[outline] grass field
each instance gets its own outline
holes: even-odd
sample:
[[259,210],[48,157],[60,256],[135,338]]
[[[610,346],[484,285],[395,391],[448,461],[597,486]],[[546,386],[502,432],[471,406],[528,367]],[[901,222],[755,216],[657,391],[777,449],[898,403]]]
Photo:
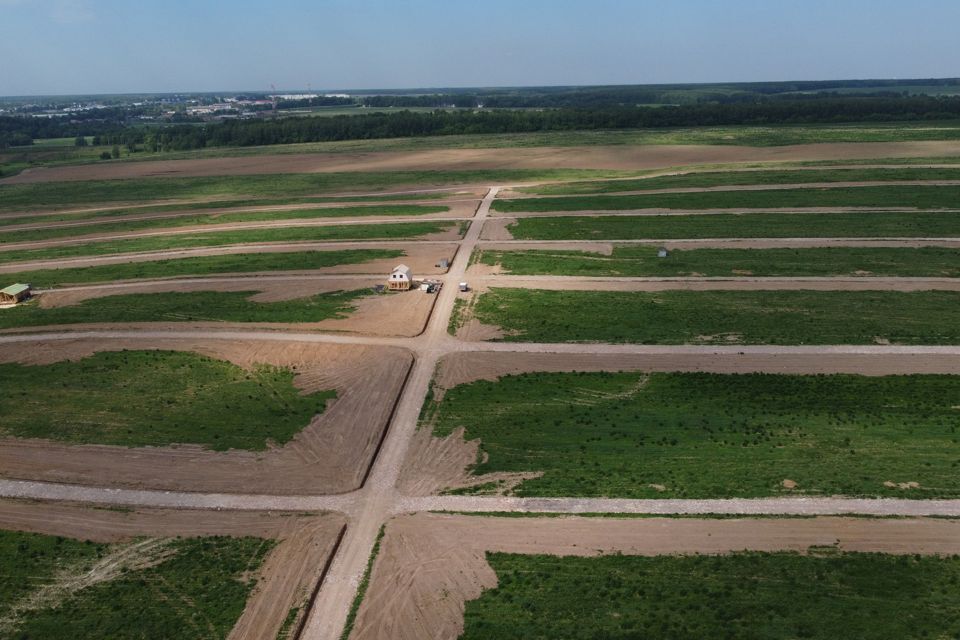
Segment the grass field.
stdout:
[[673,290],[660,292],[561,291],[496,288],[480,295],[472,310],[476,318],[486,324],[498,326],[506,332],[505,341],[526,342],[598,342],[654,344],[864,344],[951,345],[960,344],[960,292],[940,291],[897,292],[887,291],[694,291]]
[[355,249],[355,250],[276,253],[235,254],[104,265],[76,268],[55,269],[21,272],[4,277],[31,283],[34,287],[47,288],[76,284],[133,279],[166,278],[181,276],[311,270],[340,265],[360,264],[373,260],[404,257],[404,252],[400,250],[374,249]]
[[723,238],[883,237],[955,237],[960,235],[960,213],[921,211],[916,212],[876,211],[877,212],[793,213],[762,212],[758,213],[625,216],[535,216],[518,218],[507,227],[515,239],[532,240],[615,240]]
[[705,276],[709,277],[760,276],[825,276],[848,275],[935,277],[960,277],[960,251],[951,248],[933,247],[910,248],[834,247],[791,249],[708,249],[672,250],[666,258],[657,258],[657,248],[646,246],[623,246],[614,248],[611,256],[583,251],[534,250],[512,251],[479,249],[475,255],[475,261],[491,266],[499,265],[505,273],[520,275],[539,275],[636,277]]
[[415,238],[445,231],[456,227],[454,222],[426,221],[393,223],[254,229],[231,231],[214,231],[118,239],[33,249],[19,249],[0,251],[0,263],[57,258],[63,258],[165,250],[196,247],[206,247],[269,242],[332,241]]
[[568,557],[491,553],[486,556],[498,578],[497,587],[466,603],[464,640],[505,640],[539,638],[562,638],[573,640],[660,638],[736,638],[742,640],[774,640],[855,638],[865,640],[948,638],[960,635],[960,606],[954,596],[960,575],[960,559],[953,557],[883,555],[822,550],[809,554],[744,552],[721,556],[632,556]]
[[58,640],[99,640],[106,638],[121,640],[193,640],[197,638],[225,639],[240,615],[257,580],[249,575],[258,570],[274,542],[251,537],[237,538],[221,537],[162,540],[142,553],[148,566],[124,570],[104,581],[98,582],[71,594],[58,584],[96,569],[109,575],[108,564],[127,544],[93,544],[57,537],[6,531],[0,532],[4,576],[0,583],[0,631],[4,638]]
[[175,322],[252,322],[275,323],[310,323],[332,318],[346,318],[354,308],[352,303],[361,296],[370,294],[372,290],[366,290],[323,293],[310,297],[275,302],[263,303],[249,301],[260,291],[230,292],[204,291],[183,293],[179,292],[117,295],[92,299],[70,306],[43,308],[36,302],[21,304],[0,313],[0,329],[7,329],[39,326],[90,323]]
[[[513,493],[522,496],[576,496],[633,498],[712,498],[759,497],[789,494],[945,498],[960,498],[960,449],[956,406],[960,406],[960,376],[927,375],[871,377],[848,375],[810,376],[761,374],[729,375],[701,373],[532,373],[461,385],[447,391],[442,400],[425,414],[436,435],[443,437],[462,425],[467,440],[480,439],[483,458],[473,472],[543,472],[542,477],[524,481]],[[885,486],[884,482],[919,484],[911,489]],[[798,483],[794,491],[782,487],[785,479]]]
[[89,443],[136,447],[191,443],[219,450],[234,449],[263,450],[270,441],[282,445],[307,426],[314,415],[323,412],[327,402],[336,395],[331,391],[302,394],[293,384],[294,373],[288,369],[264,366],[248,371],[230,363],[186,352],[154,351],[101,352],[83,359],[36,366],[0,363],[0,380],[5,391],[0,402],[5,417],[0,432],[11,437],[48,439],[80,444]]
[[682,188],[700,188],[741,185],[769,185],[850,182],[905,181],[927,180],[932,181],[960,180],[960,168],[888,168],[882,169],[864,168],[859,169],[785,170],[708,172],[625,180],[577,182],[522,188],[518,191],[544,195],[566,195],[612,193],[628,191]]
[[764,209],[769,208],[840,207],[897,207],[927,209],[940,208],[956,208],[960,199],[960,186],[929,186],[891,185],[889,186],[781,189],[753,191],[749,190],[629,195],[609,195],[565,196],[545,198],[529,198],[494,201],[492,208],[502,213],[535,212],[637,210],[651,208],[694,210],[738,208]]
[[16,184],[0,184],[0,210],[10,211],[117,202],[129,203],[174,199],[184,202],[201,199],[249,200],[259,198],[290,198],[359,190],[374,192],[398,187],[416,188],[410,185],[453,186],[464,184],[487,184],[531,180],[571,180],[636,175],[630,172],[618,171],[545,169],[539,170],[409,171],[251,175],[177,178],[154,178],[114,180],[55,182]]
[[5,232],[0,225],[0,244],[11,242],[24,242],[89,235],[157,229],[170,229],[182,227],[269,221],[289,221],[344,217],[385,216],[415,216],[447,212],[450,208],[442,206],[392,205],[379,207],[350,207],[228,213],[169,217],[133,220],[115,220],[108,222],[78,226],[16,230]]

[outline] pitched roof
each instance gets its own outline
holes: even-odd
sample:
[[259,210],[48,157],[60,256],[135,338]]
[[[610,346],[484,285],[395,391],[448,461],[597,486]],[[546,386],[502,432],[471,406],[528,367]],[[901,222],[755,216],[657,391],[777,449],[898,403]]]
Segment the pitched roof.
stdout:
[[9,286],[3,289],[0,289],[0,293],[11,295],[17,295],[26,291],[30,289],[30,285],[28,284],[17,283]]
[[411,275],[410,274],[410,268],[404,264],[400,264],[393,269],[393,273],[400,272],[407,276]]

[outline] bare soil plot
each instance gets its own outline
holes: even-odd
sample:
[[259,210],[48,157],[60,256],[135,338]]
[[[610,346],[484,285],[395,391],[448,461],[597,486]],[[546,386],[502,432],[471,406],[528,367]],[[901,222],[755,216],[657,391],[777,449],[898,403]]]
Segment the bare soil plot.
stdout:
[[[304,298],[324,293],[358,290],[385,283],[385,278],[350,278],[320,279],[310,276],[250,277],[167,280],[109,285],[99,285],[47,291],[39,296],[39,304],[43,309],[76,305],[88,300],[114,295],[173,292],[217,291],[221,292],[260,291],[249,298],[250,302],[267,303]],[[413,337],[422,332],[432,310],[436,296],[410,291],[398,293],[371,294],[358,299],[354,304],[356,309],[345,318],[335,318],[306,324],[252,323],[252,326],[263,328],[291,328],[330,331],[339,331],[369,335]],[[155,328],[224,327],[225,323],[188,322],[181,323],[157,322],[128,324],[124,325]],[[97,323],[66,325],[60,327],[75,330],[114,326]],[[37,331],[35,325],[28,330]]]
[[[433,398],[441,401],[447,389],[479,380],[495,381],[502,376],[533,372],[584,372],[607,371],[748,373],[813,374],[847,373],[874,376],[909,374],[960,374],[960,360],[947,355],[787,354],[744,354],[680,353],[657,355],[623,354],[599,354],[456,352],[441,358],[433,383]],[[465,440],[462,427],[445,437],[435,437],[428,426],[421,426],[414,435],[397,485],[405,495],[423,496],[496,482],[505,490],[540,474],[532,473],[492,473],[476,475],[470,473],[480,454],[480,440]]]
[[678,146],[662,145],[510,148],[506,149],[443,149],[422,151],[321,154],[294,154],[184,160],[123,162],[31,169],[1,181],[7,184],[39,182],[167,177],[371,171],[569,168],[627,170],[651,169],[684,165],[744,162],[807,161],[902,157],[946,157],[960,155],[960,141],[927,141],[890,143],[824,143],[765,148],[733,146],[702,145]]
[[8,438],[0,439],[0,475],[10,478],[122,487],[233,493],[237,492],[287,495],[348,492],[358,487],[365,476],[412,363],[411,353],[398,348],[268,341],[236,341],[212,338],[204,339],[155,339],[151,338],[89,339],[26,342],[2,353],[4,361],[40,364],[80,358],[102,350],[155,349],[192,351],[249,368],[259,363],[290,367],[297,373],[293,384],[304,390],[336,389],[337,398],[288,444],[261,452],[234,451],[216,452],[189,445],[135,448],[95,445],[70,446],[49,441]]
[[744,550],[805,552],[812,546],[836,547],[841,550],[898,554],[955,554],[960,552],[960,522],[928,519],[863,519],[849,518],[700,520],[696,519],[512,518],[419,514],[399,517],[389,522],[350,639],[359,640],[379,638],[410,639],[456,639],[462,632],[465,601],[477,598],[484,589],[497,586],[497,577],[484,556],[488,552],[586,557],[615,553],[647,556],[688,553],[721,554]]
[[276,636],[291,608],[303,606],[317,581],[346,523],[342,516],[331,514],[297,514],[278,512],[249,512],[142,509],[126,511],[93,508],[72,504],[0,500],[0,528],[109,543],[125,541],[140,537],[161,538],[215,536],[252,536],[276,539],[280,542],[268,556],[259,573],[257,586],[229,638],[257,640]]

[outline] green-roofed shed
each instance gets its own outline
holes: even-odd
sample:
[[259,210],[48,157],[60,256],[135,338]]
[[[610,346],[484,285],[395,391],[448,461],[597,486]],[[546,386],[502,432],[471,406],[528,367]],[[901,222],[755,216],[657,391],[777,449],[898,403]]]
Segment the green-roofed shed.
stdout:
[[31,286],[28,284],[17,283],[4,288],[0,290],[0,304],[15,304],[20,302],[29,298],[31,294]]

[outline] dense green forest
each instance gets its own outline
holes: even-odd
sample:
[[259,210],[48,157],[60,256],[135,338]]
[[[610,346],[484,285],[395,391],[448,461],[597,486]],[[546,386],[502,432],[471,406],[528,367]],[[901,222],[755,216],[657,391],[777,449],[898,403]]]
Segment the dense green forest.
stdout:
[[149,150],[184,150],[208,147],[245,146],[400,137],[580,130],[736,125],[756,125],[916,120],[920,119],[939,120],[960,118],[960,98],[909,97],[905,98],[847,98],[761,102],[749,104],[726,104],[712,103],[684,106],[525,110],[477,110],[383,113],[315,118],[311,117],[264,120],[229,121],[203,126],[180,125],[162,129],[128,128],[102,135],[103,142],[109,144],[143,144]]

